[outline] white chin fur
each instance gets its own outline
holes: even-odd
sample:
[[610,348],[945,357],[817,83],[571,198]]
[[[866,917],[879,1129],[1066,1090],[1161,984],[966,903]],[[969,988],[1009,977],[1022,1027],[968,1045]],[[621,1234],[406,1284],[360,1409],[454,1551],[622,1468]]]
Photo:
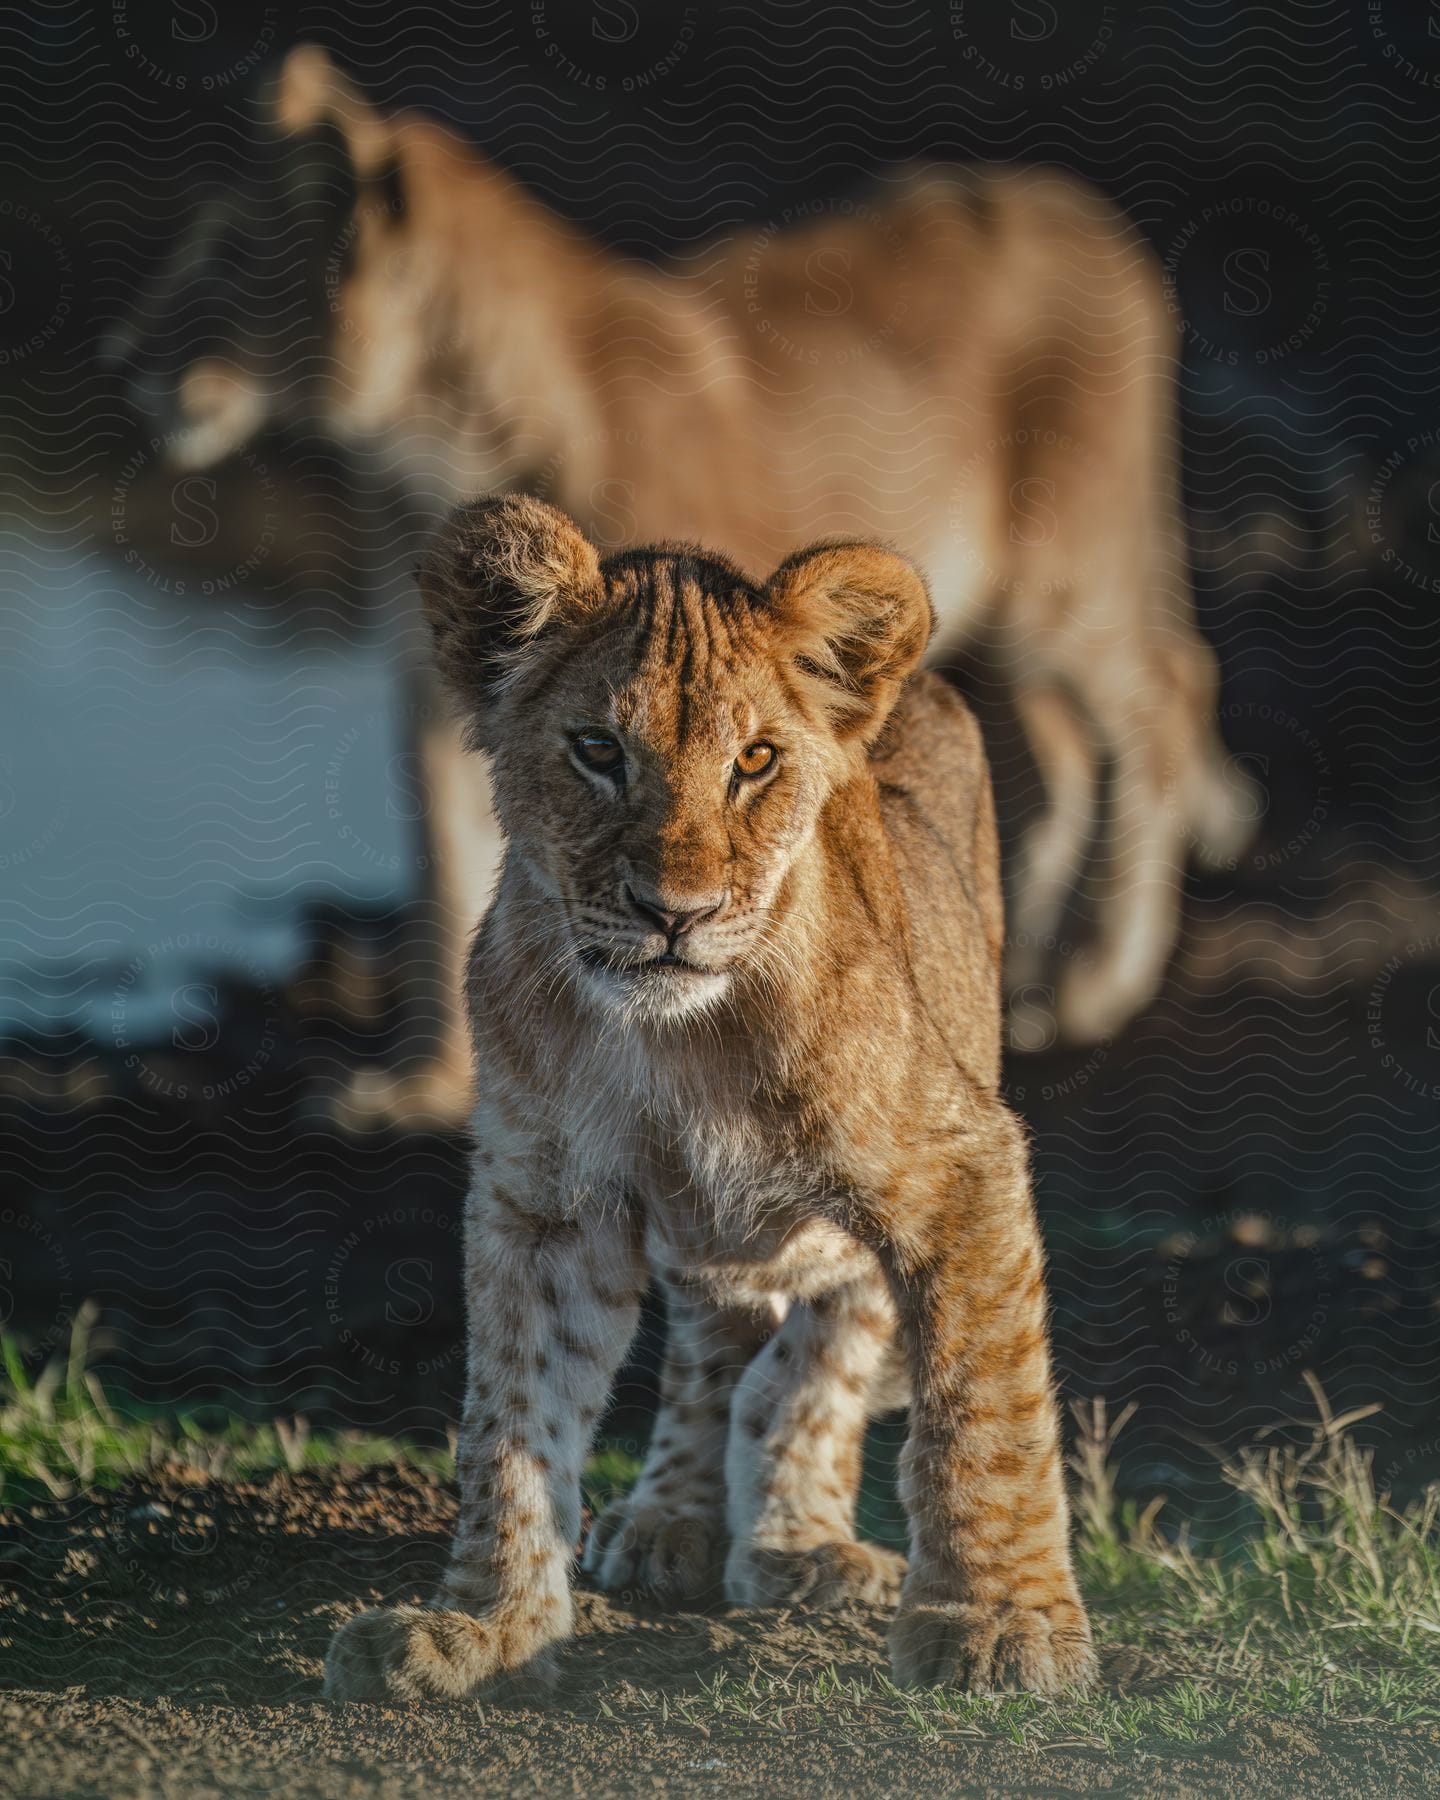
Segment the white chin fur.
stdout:
[[634,1022],[654,1023],[679,1020],[696,1015],[717,1002],[727,990],[730,980],[729,972],[658,972],[638,977],[582,966],[578,969],[580,988],[589,1000],[607,1013]]

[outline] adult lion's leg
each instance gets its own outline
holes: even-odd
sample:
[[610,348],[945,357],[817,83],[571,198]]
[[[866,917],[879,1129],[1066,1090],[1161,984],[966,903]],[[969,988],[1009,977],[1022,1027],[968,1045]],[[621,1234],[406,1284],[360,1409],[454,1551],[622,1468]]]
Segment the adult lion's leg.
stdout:
[[1013,879],[1005,974],[1012,1015],[1012,1036],[1017,1049],[1044,1049],[1055,1037],[1055,941],[1066,902],[1080,874],[1097,815],[1099,754],[1089,726],[1073,696],[1052,682],[1030,687],[1023,682],[1016,689],[1015,703],[1045,796],[1042,812],[1027,831],[1018,851]]
[[791,1310],[782,1327],[748,1367],[734,1397],[726,1464],[731,1543],[725,1574],[726,1597],[740,1604],[828,1606],[849,1600],[892,1601],[904,1571],[902,1556],[856,1539],[855,1516],[865,1430],[884,1377],[896,1319],[885,1282],[878,1274]]
[[725,1454],[732,1395],[745,1369],[776,1317],[773,1313],[717,1307],[681,1287],[662,1281],[667,1313],[667,1343],[661,1381],[661,1403],[643,1470],[634,1490],[611,1505],[590,1530],[583,1565],[601,1587],[613,1593],[640,1587],[676,1603],[704,1598],[719,1591],[726,1549]]
[[474,1196],[467,1234],[470,1370],[458,1458],[461,1504],[451,1558],[436,1607],[371,1610],[352,1619],[332,1640],[326,1664],[326,1694],[333,1699],[461,1699],[510,1673],[544,1681],[552,1676],[546,1649],[571,1631],[570,1570],[580,1531],[582,1467],[596,1420],[637,1321],[642,1274],[626,1221],[578,1224],[530,1215],[497,1190]]
[[465,751],[461,730],[432,692],[429,703],[433,715],[420,734],[419,753],[423,769],[429,850],[433,861],[429,902],[429,948],[436,965],[426,971],[435,1042],[422,1061],[408,1070],[361,1070],[355,1075],[341,1110],[342,1121],[351,1125],[454,1126],[463,1123],[473,1104],[473,1069],[463,996],[471,935],[489,904],[504,851],[491,805],[489,774],[482,759]]
[[[1058,998],[1061,1027],[1068,1037],[1090,1040],[1114,1034],[1154,998],[1179,935],[1186,854],[1199,843],[1193,820],[1204,811],[1219,815],[1219,803],[1207,798],[1211,786],[1224,783],[1224,774],[1211,774],[1220,751],[1214,719],[1201,712],[1186,661],[1178,647],[1132,664],[1110,696],[1110,706],[1095,709],[1114,762],[1113,793],[1104,849],[1095,875],[1097,935],[1086,956],[1062,970]],[[1224,837],[1224,819],[1214,815],[1205,821],[1209,845],[1239,842],[1250,827],[1241,814],[1256,807],[1250,780],[1237,770],[1224,802],[1238,837]],[[1209,657],[1197,641],[1195,652]]]
[[1201,863],[1211,867],[1230,866],[1249,844],[1264,814],[1264,795],[1243,767],[1229,753],[1219,727],[1219,667],[1210,646],[1194,632],[1176,632],[1161,648],[1158,655],[1166,694],[1168,742],[1165,758],[1167,795],[1186,824],[1189,843]]
[[1044,1694],[1092,1681],[1096,1669],[1090,1631],[1072,1569],[1058,1417],[1051,1378],[1041,1246],[1029,1192],[1025,1144],[1017,1123],[999,1107],[946,1175],[957,1191],[936,1196],[949,1229],[909,1235],[918,1207],[908,1204],[887,1257],[912,1379],[910,1435],[902,1463],[902,1492],[911,1524],[911,1560],[889,1642],[895,1678],[900,1682],[988,1690],[1016,1687]]
[[1155,997],[1178,936],[1187,844],[1186,823],[1165,790],[1165,725],[1154,707],[1138,706],[1124,719],[1110,721],[1114,744],[1114,788],[1106,845],[1096,876],[1097,935],[1085,958],[1062,969],[1058,985],[1058,1019],[1065,1037],[1088,1043],[1117,1033]]

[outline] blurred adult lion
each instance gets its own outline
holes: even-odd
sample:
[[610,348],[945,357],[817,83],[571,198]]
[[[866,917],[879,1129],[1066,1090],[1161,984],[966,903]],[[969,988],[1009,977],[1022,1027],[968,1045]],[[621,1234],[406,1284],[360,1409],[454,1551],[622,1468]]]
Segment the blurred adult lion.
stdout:
[[[1176,479],[1173,333],[1157,268],[1139,238],[1102,196],[1053,171],[993,168],[897,171],[874,200],[794,208],[795,217],[722,239],[662,268],[639,265],[590,242],[441,124],[413,112],[383,116],[316,46],[300,46],[281,67],[251,167],[202,211],[115,345],[135,395],[184,467],[214,464],[272,420],[375,446],[435,512],[480,489],[522,488],[556,501],[606,547],[671,536],[711,541],[747,565],[771,566],[799,543],[841,533],[886,536],[928,570],[939,617],[935,661],[983,637],[1007,675],[1047,799],[1011,874],[1009,983],[1029,1003],[1100,819],[1100,769],[1113,763],[1113,793],[1103,820],[1095,943],[1057,973],[1054,1010],[1061,1032],[1078,1040],[1111,1034],[1152,997],[1175,941],[1185,854],[1233,855],[1246,836],[1214,723],[1216,661],[1193,624]],[[451,735],[429,743],[457,988],[465,931],[479,914],[495,862],[494,829]],[[457,1010],[439,1065],[375,1099],[395,1112],[456,1109],[465,1094],[466,1050]]]

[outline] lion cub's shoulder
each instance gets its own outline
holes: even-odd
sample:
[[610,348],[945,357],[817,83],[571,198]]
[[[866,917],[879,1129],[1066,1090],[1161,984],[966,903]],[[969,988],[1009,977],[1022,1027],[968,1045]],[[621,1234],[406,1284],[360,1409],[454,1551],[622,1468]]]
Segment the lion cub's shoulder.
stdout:
[[998,837],[988,764],[978,723],[966,702],[948,681],[931,671],[913,676],[871,754],[886,830],[911,921],[918,976],[943,992],[962,987],[969,995],[979,1025],[976,1042],[988,1045],[998,1026],[999,973],[1004,931]]
[[912,677],[869,756],[889,816],[920,815],[956,858],[966,862],[981,855],[995,833],[988,764],[978,723],[965,700],[945,678],[928,671]]

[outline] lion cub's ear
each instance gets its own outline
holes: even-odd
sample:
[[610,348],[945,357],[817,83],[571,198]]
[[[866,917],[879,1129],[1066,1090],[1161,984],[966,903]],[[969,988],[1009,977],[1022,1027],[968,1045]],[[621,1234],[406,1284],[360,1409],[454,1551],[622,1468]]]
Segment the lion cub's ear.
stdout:
[[790,556],[777,570],[766,587],[769,601],[787,633],[797,665],[819,688],[820,698],[839,736],[869,743],[878,735],[906,679],[922,658],[934,627],[935,617],[924,578],[910,561],[884,546],[863,542],[826,542]]
[[600,607],[604,593],[596,550],[565,513],[526,495],[483,496],[455,511],[436,534],[417,571],[441,673],[458,697],[476,710],[492,702],[549,635]]

